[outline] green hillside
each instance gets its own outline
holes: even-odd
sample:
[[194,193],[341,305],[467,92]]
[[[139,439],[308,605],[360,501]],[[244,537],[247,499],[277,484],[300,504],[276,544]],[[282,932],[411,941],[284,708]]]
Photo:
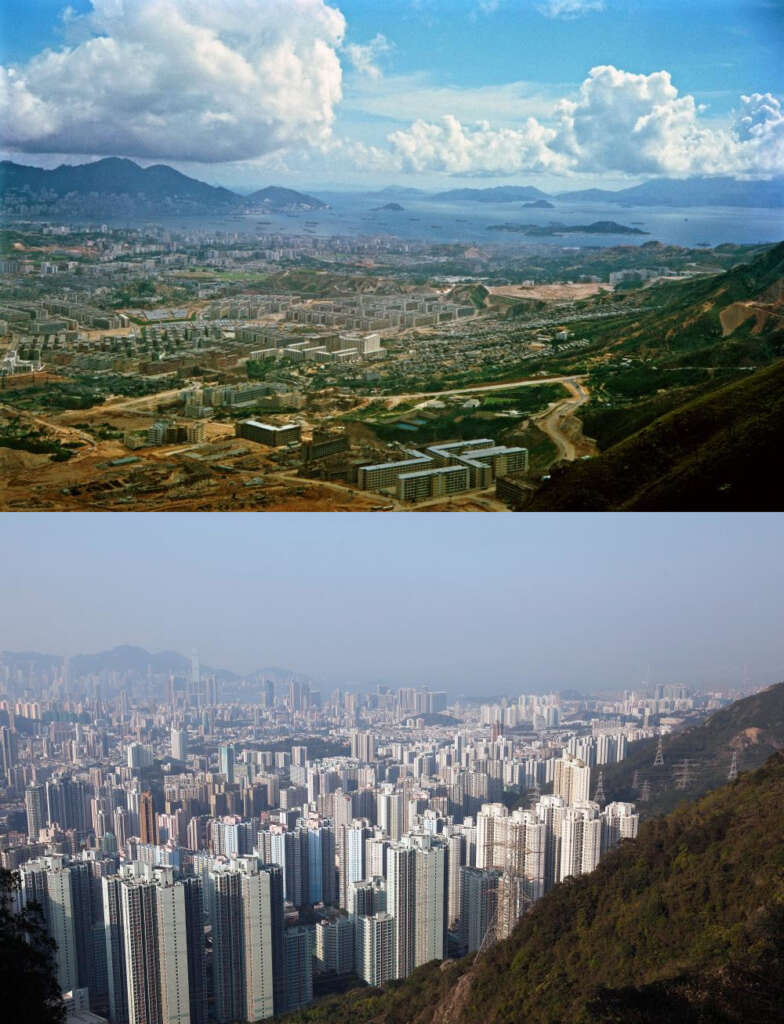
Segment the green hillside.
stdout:
[[[753,342],[777,334],[782,342],[782,281],[784,277],[784,243],[780,243],[747,262],[740,263],[720,275],[661,283],[648,290],[646,301],[654,308],[643,314],[626,334],[622,345],[623,351],[648,353],[669,357],[675,365],[733,365],[733,359],[725,355],[717,359],[725,348],[734,357],[740,338],[744,340],[750,354],[760,354],[761,348],[755,348]],[[784,348],[775,343],[770,350],[772,354],[784,355]],[[726,320],[728,307],[735,307],[736,316]],[[744,310],[736,305],[749,304]]]
[[637,840],[622,844],[592,874],[561,884],[531,909],[510,938],[475,960],[426,964],[405,981],[384,991],[360,990],[327,1000],[286,1019],[293,1022],[392,1024],[558,1024],[567,1020],[573,1024],[650,1024],[671,1021],[705,1024],[754,1024],[780,1019],[784,999],[784,848],[780,809],[784,800],[784,754],[775,754],[762,768],[664,817],[645,822]]
[[[685,800],[694,799],[722,785],[727,780],[734,754],[739,772],[757,769],[775,752],[784,749],[784,683],[779,683],[714,713],[702,724],[662,737],[663,767],[653,768],[658,739],[647,739],[631,744],[625,761],[604,768],[604,787],[608,800],[636,800],[643,816],[666,813]],[[646,780],[650,794],[649,803],[639,803],[640,794]]]

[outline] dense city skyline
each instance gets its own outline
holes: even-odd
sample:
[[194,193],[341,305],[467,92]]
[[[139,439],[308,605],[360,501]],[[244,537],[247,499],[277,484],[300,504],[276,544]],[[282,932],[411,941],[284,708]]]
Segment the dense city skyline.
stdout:
[[453,695],[567,689],[606,692],[657,682],[736,688],[773,683],[781,676],[782,652],[775,599],[781,567],[782,525],[779,516],[526,517],[524,532],[513,517],[501,517],[489,531],[479,520],[439,521],[385,517],[383,543],[376,530],[377,516],[319,517],[315,529],[303,531],[297,516],[236,516],[228,529],[217,515],[180,522],[177,532],[159,530],[159,517],[125,517],[120,536],[109,516],[42,516],[18,522],[13,539],[2,539],[3,563],[17,590],[3,595],[3,649],[73,655],[129,643],[155,650],[199,651],[201,662],[245,674],[272,665],[304,673],[325,686],[432,685]]

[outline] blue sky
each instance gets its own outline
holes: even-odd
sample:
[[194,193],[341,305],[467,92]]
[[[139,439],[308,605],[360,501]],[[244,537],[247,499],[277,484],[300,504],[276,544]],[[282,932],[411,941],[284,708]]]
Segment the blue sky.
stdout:
[[203,662],[245,671],[273,664],[305,672],[329,685],[383,681],[403,685],[427,683],[455,692],[543,691],[566,687],[611,690],[638,686],[643,679],[711,686],[738,686],[744,676],[761,685],[784,679],[784,640],[780,626],[784,572],[784,517],[777,515],[532,515],[520,516],[300,515],[39,514],[15,517],[0,536],[0,556],[6,584],[0,595],[1,649],[76,654],[128,642],[156,649],[199,650]]
[[[280,171],[301,182],[417,179],[424,185],[464,177],[578,184],[599,179],[621,185],[653,175],[730,174],[761,177],[780,172],[784,161],[784,67],[780,58],[784,29],[784,6],[776,0],[704,0],[692,5],[666,0],[336,0],[220,0],[208,5],[185,0],[73,0],[69,8],[51,0],[5,0],[0,38],[0,60],[13,74],[5,149],[45,164],[126,150],[121,155],[165,160],[190,169],[215,162],[223,179],[240,182],[266,171]],[[207,63],[214,67],[229,53],[226,70],[205,85],[204,68],[188,62],[190,30],[209,34]],[[70,45],[71,61],[40,58],[47,47],[57,54]],[[593,67],[611,67],[619,74],[599,80],[588,77]],[[244,39],[232,23],[232,12],[243,9]],[[96,36],[110,40],[116,50],[97,52]],[[291,58],[303,64],[303,73],[290,77]],[[562,101],[578,104],[571,112],[560,108]],[[248,76],[235,74],[247,62]],[[220,128],[217,146],[210,135]]]

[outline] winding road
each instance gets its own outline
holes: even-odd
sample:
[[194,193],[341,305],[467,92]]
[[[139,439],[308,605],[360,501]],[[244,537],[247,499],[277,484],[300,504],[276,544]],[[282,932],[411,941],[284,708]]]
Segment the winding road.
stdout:
[[[583,455],[596,453],[595,445],[588,438],[583,438],[581,432],[568,433],[564,428],[567,420],[574,416],[577,409],[589,401],[590,395],[580,378],[560,378],[560,382],[569,390],[571,396],[555,402],[546,410],[533,416],[532,420],[540,430],[550,437],[557,447],[560,459],[572,461]],[[576,439],[582,442],[578,453]]]

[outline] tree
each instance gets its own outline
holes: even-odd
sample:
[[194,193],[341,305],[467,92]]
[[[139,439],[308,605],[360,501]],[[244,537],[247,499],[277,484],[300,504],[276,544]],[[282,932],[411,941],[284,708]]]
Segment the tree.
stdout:
[[14,910],[14,898],[20,886],[18,875],[0,868],[0,991],[2,995],[2,1016],[8,1021],[23,1021],[27,1024],[61,1024],[65,1019],[65,1010],[57,978],[54,954],[57,947],[47,931],[41,907],[36,903],[28,905],[17,914]]

